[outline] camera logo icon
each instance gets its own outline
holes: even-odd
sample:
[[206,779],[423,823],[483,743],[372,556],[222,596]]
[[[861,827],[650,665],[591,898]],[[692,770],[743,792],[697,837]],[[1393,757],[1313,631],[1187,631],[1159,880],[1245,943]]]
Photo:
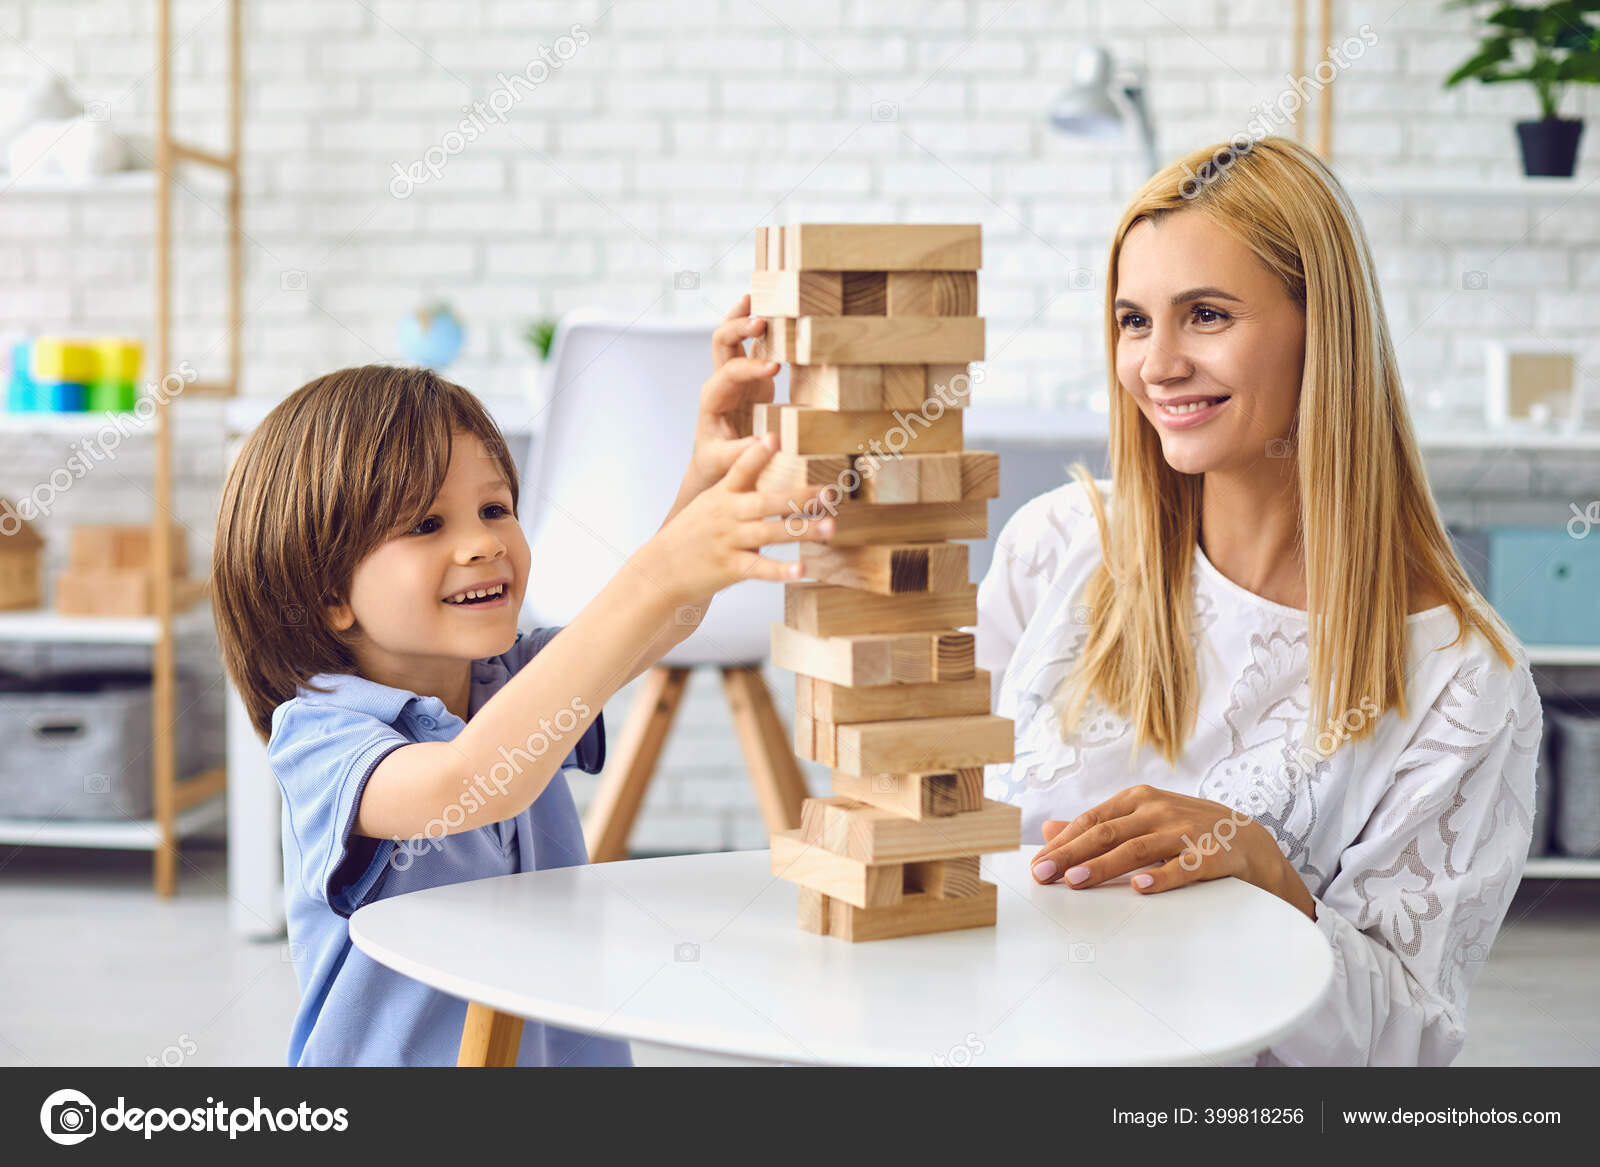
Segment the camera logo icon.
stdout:
[[103,100],[92,100],[85,103],[84,120],[88,122],[104,123],[110,121],[110,102]]
[[878,101],[871,104],[871,120],[875,122],[893,122],[898,120],[898,104],[890,101]]
[[1069,271],[1069,285],[1072,290],[1088,290],[1094,288],[1094,272],[1088,269],[1074,268]]
[[94,1103],[82,1092],[71,1089],[61,1089],[50,1094],[43,1103],[40,1114],[41,1127],[48,1138],[59,1145],[77,1145],[97,1132],[97,1111]]
[[1478,291],[1485,290],[1489,284],[1488,272],[1480,270],[1470,270],[1464,272],[1462,278],[1462,286],[1465,291]]
[[688,270],[683,270],[674,273],[674,289],[678,291],[691,291],[698,290],[700,286],[700,275],[698,271]]
[[1293,445],[1288,439],[1276,438],[1268,441],[1266,447],[1266,455],[1270,458],[1279,459],[1290,458],[1293,454]]
[[296,269],[288,269],[281,272],[280,277],[280,290],[288,292],[304,292],[307,288],[307,274],[304,270]]
[[101,771],[85,775],[83,782],[84,794],[109,794],[109,776]]
[[697,943],[681,942],[674,945],[674,961],[680,963],[687,963],[698,962],[700,957],[700,947]]

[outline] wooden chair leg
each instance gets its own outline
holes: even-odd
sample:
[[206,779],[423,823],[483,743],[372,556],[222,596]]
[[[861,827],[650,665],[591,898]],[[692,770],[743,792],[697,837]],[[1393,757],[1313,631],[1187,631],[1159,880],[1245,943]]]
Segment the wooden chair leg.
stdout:
[[685,687],[689,671],[686,667],[657,666],[645,675],[585,819],[584,830],[591,863],[610,862],[626,858],[628,838]]
[[795,757],[789,736],[785,731],[759,667],[727,667],[722,670],[725,691],[750,777],[769,832],[799,828],[802,804],[809,794]]
[[476,1002],[469,1002],[458,1058],[458,1067],[511,1067],[516,1065],[524,1022],[521,1017],[503,1013]]

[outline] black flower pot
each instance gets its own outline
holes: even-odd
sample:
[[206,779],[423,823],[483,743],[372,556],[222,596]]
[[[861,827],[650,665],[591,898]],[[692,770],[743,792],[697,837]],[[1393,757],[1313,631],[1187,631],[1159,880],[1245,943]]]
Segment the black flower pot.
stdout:
[[1579,142],[1585,123],[1580,119],[1546,118],[1539,121],[1527,121],[1515,123],[1521,149],[1525,176],[1541,176],[1570,177],[1574,174]]

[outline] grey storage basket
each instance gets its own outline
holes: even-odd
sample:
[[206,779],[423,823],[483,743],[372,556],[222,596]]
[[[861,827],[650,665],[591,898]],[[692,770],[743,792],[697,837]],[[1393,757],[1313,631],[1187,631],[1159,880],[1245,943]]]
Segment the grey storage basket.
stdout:
[[1600,701],[1590,701],[1579,704],[1548,705],[1546,714],[1554,728],[1553,758],[1559,784],[1554,819],[1555,841],[1560,851],[1569,856],[1600,857]]
[[[51,820],[142,820],[153,815],[152,688],[149,672],[70,673],[32,677],[9,675],[0,682],[0,817]],[[179,717],[177,755],[179,780],[193,775],[205,761],[200,742]],[[177,706],[184,709],[192,686],[180,673]]]

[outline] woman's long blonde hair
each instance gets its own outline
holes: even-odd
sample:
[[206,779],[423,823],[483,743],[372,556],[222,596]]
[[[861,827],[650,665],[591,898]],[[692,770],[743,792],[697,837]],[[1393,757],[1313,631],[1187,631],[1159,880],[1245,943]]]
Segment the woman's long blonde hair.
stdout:
[[1109,522],[1099,492],[1082,466],[1074,469],[1093,505],[1103,556],[1084,592],[1092,630],[1057,698],[1063,738],[1075,732],[1090,694],[1132,723],[1135,748],[1149,742],[1172,763],[1194,729],[1198,689],[1193,633],[1192,567],[1200,528],[1202,477],[1177,472],[1166,463],[1157,433],[1117,378],[1117,270],[1123,242],[1134,223],[1182,211],[1201,214],[1245,244],[1304,310],[1305,352],[1297,416],[1289,440],[1297,465],[1300,541],[1307,585],[1311,737],[1351,711],[1379,710],[1339,735],[1346,741],[1367,737],[1384,710],[1406,714],[1408,604],[1417,591],[1439,593],[1461,624],[1455,643],[1475,628],[1509,667],[1514,639],[1466,577],[1435,506],[1411,425],[1369,246],[1356,212],[1340,183],[1316,155],[1286,138],[1268,136],[1240,149],[1227,144],[1197,150],[1152,177],[1127,208],[1113,237],[1106,277],[1106,337],[1110,393],[1109,454],[1115,504]]

